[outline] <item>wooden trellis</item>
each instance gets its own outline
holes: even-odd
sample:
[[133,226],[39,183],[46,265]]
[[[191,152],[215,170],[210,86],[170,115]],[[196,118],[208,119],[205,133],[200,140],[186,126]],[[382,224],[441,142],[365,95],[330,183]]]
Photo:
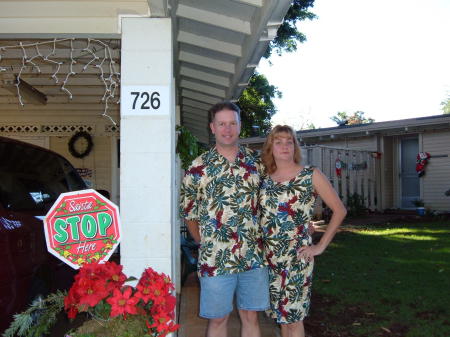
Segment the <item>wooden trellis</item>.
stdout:
[[[328,147],[322,146],[309,146],[302,148],[303,164],[308,165],[313,165],[321,169],[323,173],[327,176],[345,205],[349,204],[349,198],[358,197],[367,209],[374,210],[377,208],[377,200],[380,200],[377,196],[376,175],[376,157],[372,151],[368,151]],[[339,161],[341,167],[339,171],[336,164]]]

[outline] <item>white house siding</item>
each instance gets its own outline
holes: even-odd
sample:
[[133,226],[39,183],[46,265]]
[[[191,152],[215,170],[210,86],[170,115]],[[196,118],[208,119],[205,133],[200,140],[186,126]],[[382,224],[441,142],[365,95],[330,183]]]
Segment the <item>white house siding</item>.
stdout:
[[148,0],[112,0],[108,1],[84,0],[35,1],[17,0],[12,0],[8,1],[2,0],[0,3],[1,8],[0,15],[0,32],[3,34],[16,34],[20,33],[29,34],[44,34],[54,32],[60,34],[99,34],[116,34],[120,32],[120,18],[126,16],[149,16]]
[[[425,202],[425,206],[433,210],[450,211],[450,197],[444,195],[444,192],[450,189],[450,131],[444,132],[434,132],[424,133],[422,136],[422,151],[427,152],[432,156],[425,168],[425,175],[421,178],[423,181],[422,185],[423,193],[422,197]],[[447,155],[447,157],[432,157],[434,156],[439,156],[441,155]]]
[[393,137],[383,137],[383,141],[382,160],[381,174],[382,184],[381,183],[382,204],[381,205],[383,209],[395,207],[394,200],[394,168]]
[[[339,139],[339,135],[336,135],[336,140],[321,141],[320,145],[328,147],[339,148],[363,151],[378,151],[378,143],[377,136],[373,135],[357,138],[351,138]],[[375,200],[371,200],[370,204],[371,209],[375,208],[381,210],[384,206],[383,201],[385,197],[382,189],[380,174],[381,176],[380,164],[380,160],[376,159],[374,161],[375,166],[371,167],[374,173],[369,174],[372,178],[372,174],[376,177],[372,183],[372,189],[377,189],[371,193],[371,199],[376,195],[376,205]],[[350,171],[351,175],[361,174],[354,171]],[[360,192],[365,194],[360,191],[354,191],[350,188],[350,195],[354,192]],[[333,168],[330,172],[334,172],[334,160],[332,164]],[[306,138],[304,143],[308,143]],[[361,185],[360,188],[364,188]]]
[[[358,138],[354,138],[340,139],[336,135],[337,140],[321,141],[319,143],[320,145],[338,148],[345,148],[357,150],[377,151],[377,140],[376,136],[370,136]],[[305,136],[304,143],[310,145],[307,138]]]

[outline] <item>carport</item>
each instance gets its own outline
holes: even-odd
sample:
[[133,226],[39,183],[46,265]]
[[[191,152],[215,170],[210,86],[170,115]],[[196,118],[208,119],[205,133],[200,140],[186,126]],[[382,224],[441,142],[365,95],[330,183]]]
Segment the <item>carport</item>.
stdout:
[[[49,1],[0,0],[0,135],[24,139],[62,154],[76,166],[93,188],[110,190],[112,200],[120,204],[124,233],[121,248],[121,259],[127,275],[139,275],[147,265],[169,274],[176,280],[179,289],[179,249],[178,188],[180,169],[175,155],[176,125],[185,125],[204,143],[209,143],[211,139],[208,129],[207,110],[212,104],[224,99],[234,100],[238,99],[289,7],[290,0],[179,0]],[[78,136],[71,152],[68,146],[71,138],[80,131],[89,132],[93,142],[92,151],[79,159],[72,154],[86,151],[86,139]]]

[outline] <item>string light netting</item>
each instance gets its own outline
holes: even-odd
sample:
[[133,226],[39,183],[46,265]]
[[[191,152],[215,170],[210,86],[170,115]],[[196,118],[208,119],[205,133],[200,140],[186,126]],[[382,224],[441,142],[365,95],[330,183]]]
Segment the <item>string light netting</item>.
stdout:
[[4,79],[13,78],[13,83],[16,88],[19,105],[24,106],[23,94],[21,90],[21,82],[25,80],[25,75],[35,74],[40,76],[44,73],[48,74],[56,86],[72,100],[74,96],[70,88],[70,82],[80,74],[88,72],[98,77],[104,88],[103,96],[99,99],[104,105],[103,116],[109,119],[115,125],[117,124],[108,113],[109,104],[119,104],[119,99],[118,95],[120,82],[120,74],[117,70],[116,60],[120,59],[120,40],[105,41],[89,38],[85,39],[65,38],[45,41],[20,42],[9,45],[0,45],[0,76]]

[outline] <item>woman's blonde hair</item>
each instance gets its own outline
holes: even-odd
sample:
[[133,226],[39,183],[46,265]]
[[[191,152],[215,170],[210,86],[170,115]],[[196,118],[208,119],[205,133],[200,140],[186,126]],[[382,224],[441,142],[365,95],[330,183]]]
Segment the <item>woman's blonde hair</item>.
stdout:
[[266,168],[266,173],[271,174],[275,172],[277,168],[273,155],[273,145],[275,138],[283,137],[279,134],[284,133],[293,138],[294,146],[294,162],[300,165],[301,159],[301,151],[294,129],[287,125],[276,125],[272,130],[266,139],[262,149],[262,161]]

